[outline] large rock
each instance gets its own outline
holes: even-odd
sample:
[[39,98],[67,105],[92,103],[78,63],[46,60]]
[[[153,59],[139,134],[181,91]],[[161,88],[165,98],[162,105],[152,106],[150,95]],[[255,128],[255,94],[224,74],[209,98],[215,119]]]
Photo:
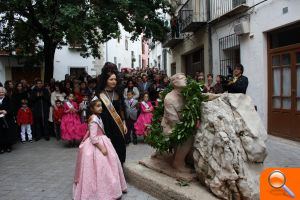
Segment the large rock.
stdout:
[[195,163],[195,168],[201,182],[207,186],[215,195],[222,199],[248,199],[250,200],[259,199],[259,174],[263,167],[262,163],[267,155],[265,142],[267,138],[267,133],[259,117],[249,96],[242,94],[228,94],[226,93],[211,101],[204,102],[203,105],[201,124],[202,125],[195,136],[194,151],[193,155]]

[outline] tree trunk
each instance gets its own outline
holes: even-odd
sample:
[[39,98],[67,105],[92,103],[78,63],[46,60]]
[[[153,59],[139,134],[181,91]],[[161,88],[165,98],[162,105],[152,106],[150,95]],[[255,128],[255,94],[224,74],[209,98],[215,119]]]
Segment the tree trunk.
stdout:
[[54,57],[57,44],[52,41],[44,41],[44,62],[45,66],[44,75],[44,81],[45,83],[49,83],[51,78],[53,78],[54,68]]

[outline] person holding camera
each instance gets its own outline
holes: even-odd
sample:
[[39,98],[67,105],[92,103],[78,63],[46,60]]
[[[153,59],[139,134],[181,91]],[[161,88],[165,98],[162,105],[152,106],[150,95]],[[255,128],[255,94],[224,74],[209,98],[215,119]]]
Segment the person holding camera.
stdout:
[[248,79],[245,75],[244,77],[243,74],[244,68],[242,64],[237,64],[234,69],[233,74],[233,78],[229,81],[227,85],[228,89],[228,93],[241,93],[246,94],[246,92],[248,85]]

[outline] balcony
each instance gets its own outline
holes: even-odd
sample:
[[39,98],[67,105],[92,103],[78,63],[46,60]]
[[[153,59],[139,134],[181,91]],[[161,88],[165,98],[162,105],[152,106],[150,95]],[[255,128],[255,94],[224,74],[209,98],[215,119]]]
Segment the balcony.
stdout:
[[206,2],[206,0],[188,0],[182,7],[179,11],[180,27],[181,32],[193,32],[205,25],[207,21]]
[[173,33],[172,35],[172,31],[168,33],[165,40],[164,40],[162,44],[163,48],[174,48],[176,45],[184,40],[181,34],[180,33],[176,35],[176,33]]
[[249,5],[247,4],[247,0],[211,0],[211,7],[210,5],[211,12],[210,10],[211,16],[211,21],[208,23],[211,23],[225,19],[244,12],[248,10],[249,9]]

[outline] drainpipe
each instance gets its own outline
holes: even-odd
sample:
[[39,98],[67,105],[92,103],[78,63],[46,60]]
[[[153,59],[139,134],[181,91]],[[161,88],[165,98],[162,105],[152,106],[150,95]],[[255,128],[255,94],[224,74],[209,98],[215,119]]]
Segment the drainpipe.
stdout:
[[[208,28],[208,45],[209,61],[209,73],[212,73],[213,71],[213,66],[212,49],[212,36],[211,25],[209,22],[207,26]],[[207,21],[210,21],[210,0],[206,0],[206,5],[207,17]]]

